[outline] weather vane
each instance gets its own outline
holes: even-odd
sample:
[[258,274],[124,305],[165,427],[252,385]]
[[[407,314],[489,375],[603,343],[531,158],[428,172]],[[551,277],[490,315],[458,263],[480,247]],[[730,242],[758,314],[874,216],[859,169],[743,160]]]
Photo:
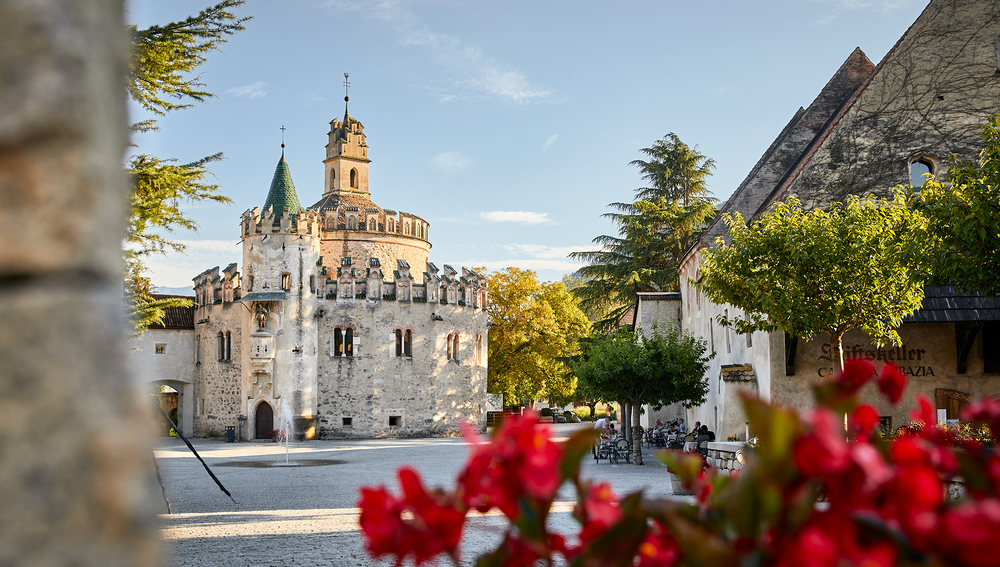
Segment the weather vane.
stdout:
[[350,84],[348,80],[349,76],[349,74],[348,73],[344,73],[345,81],[344,79],[345,93],[345,102],[349,101],[349,90]]

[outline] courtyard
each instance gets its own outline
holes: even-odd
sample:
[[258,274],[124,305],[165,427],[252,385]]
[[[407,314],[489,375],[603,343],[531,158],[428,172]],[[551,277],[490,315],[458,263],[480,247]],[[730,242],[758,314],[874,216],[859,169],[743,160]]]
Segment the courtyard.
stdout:
[[[366,555],[358,525],[357,503],[360,486],[385,484],[394,492],[399,492],[394,471],[403,464],[416,467],[427,485],[451,487],[468,454],[468,445],[462,438],[439,438],[290,442],[286,458],[306,466],[285,467],[286,446],[265,442],[228,443],[201,438],[191,442],[233,496],[236,504],[221,492],[181,439],[160,438],[155,445],[155,455],[173,513],[160,515],[169,566],[276,566],[307,565],[340,566],[391,565],[391,560],[375,561]],[[653,497],[671,496],[670,477],[665,467],[645,448],[644,466],[596,462],[588,456],[584,460],[582,477],[610,483],[619,495],[640,490]],[[477,554],[491,549],[499,540],[505,518],[495,512],[470,519],[462,543],[463,565],[472,565]],[[572,517],[572,488],[564,486],[554,505],[549,523],[566,534],[578,525]],[[565,438],[581,427],[591,427],[591,423],[552,425],[554,438]]]

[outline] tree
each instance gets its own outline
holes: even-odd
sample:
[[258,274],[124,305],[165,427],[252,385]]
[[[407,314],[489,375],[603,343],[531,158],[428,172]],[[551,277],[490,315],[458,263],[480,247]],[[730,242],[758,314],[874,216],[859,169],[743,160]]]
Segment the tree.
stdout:
[[885,340],[898,345],[901,341],[895,330],[905,316],[921,307],[924,269],[920,233],[926,221],[922,215],[908,208],[905,195],[899,190],[892,200],[850,197],[846,204],[833,203],[829,210],[804,210],[793,196],[747,226],[739,213],[724,216],[732,238],[729,244],[719,237],[715,249],[705,249],[700,288],[716,304],[730,304],[745,312],[728,320],[720,316],[720,324],[734,326],[739,333],[780,330],[808,340],[820,332],[828,333],[832,355],[839,370],[843,370],[842,337],[848,330],[861,329],[881,345]]
[[576,386],[576,380],[563,358],[577,353],[577,339],[589,335],[590,324],[562,283],[540,283],[534,272],[511,267],[489,276],[490,300],[488,311],[490,323],[488,373],[488,392],[503,393],[509,401],[546,398],[555,401],[571,400]]
[[[709,386],[705,376],[714,353],[706,356],[707,343],[673,327],[663,328],[656,326],[651,337],[644,337],[640,331],[622,329],[611,334],[594,336],[583,354],[573,367],[582,388],[601,394],[604,398],[630,404],[636,409],[632,412],[632,431],[638,431],[641,405],[649,404],[656,410],[673,403],[682,402],[688,408],[705,402]],[[634,464],[642,465],[640,436],[633,435]]]
[[930,242],[931,282],[938,285],[958,285],[967,290],[990,296],[1000,295],[1000,279],[996,278],[1000,270],[1000,129],[1000,115],[993,115],[982,128],[985,145],[978,164],[955,159],[949,164],[946,184],[932,177],[927,180],[915,197],[915,206],[928,217],[927,236]]
[[[190,301],[176,298],[156,300],[151,297],[152,286],[145,273],[144,257],[170,250],[183,251],[184,245],[163,236],[177,229],[195,230],[197,226],[181,208],[183,204],[210,201],[229,203],[230,199],[221,194],[217,185],[208,182],[209,164],[222,159],[221,153],[201,158],[191,163],[177,164],[175,160],[140,153],[127,158],[126,170],[131,182],[130,202],[131,206],[123,254],[125,261],[125,290],[128,297],[127,308],[136,334],[141,334],[152,323],[162,321],[166,307],[191,305]],[[238,18],[230,10],[243,5],[243,0],[224,0],[192,17],[164,25],[154,25],[141,30],[131,25],[133,54],[129,65],[127,89],[130,98],[155,116],[186,108],[213,96],[193,73],[205,62],[207,53],[219,49],[229,36],[243,30],[248,17]],[[145,120],[132,125],[132,132],[145,132],[158,130],[156,120]]]
[[578,273],[585,281],[584,285],[574,288],[573,292],[581,301],[581,307],[595,322],[595,327],[606,332],[614,329],[633,304],[637,292],[678,290],[677,271],[681,258],[702,232],[707,221],[716,215],[715,199],[709,196],[706,181],[715,162],[684,143],[672,132],[651,147],[641,149],[650,161],[636,160],[629,164],[639,167],[642,178],[650,185],[636,190],[636,200],[631,203],[614,202],[608,205],[618,211],[604,214],[618,226],[619,236],[602,235],[592,240],[601,250],[572,253],[570,257],[588,262]]

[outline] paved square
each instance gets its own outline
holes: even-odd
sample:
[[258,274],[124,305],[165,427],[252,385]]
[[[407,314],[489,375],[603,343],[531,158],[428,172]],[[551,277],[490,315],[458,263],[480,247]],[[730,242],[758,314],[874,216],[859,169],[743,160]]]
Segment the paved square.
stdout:
[[[394,471],[405,463],[416,467],[427,485],[451,488],[468,455],[467,443],[459,438],[346,441],[314,441],[290,444],[287,457],[293,461],[322,461],[314,466],[282,467],[286,454],[284,445],[255,442],[232,444],[205,439],[192,440],[194,446],[234,497],[236,505],[220,491],[185,445],[178,439],[160,439],[154,451],[174,513],[161,515],[169,566],[347,566],[392,565],[391,561],[377,562],[366,555],[357,523],[359,486],[385,484],[394,492],[399,492]],[[670,496],[670,481],[666,469],[647,449],[644,466],[613,465],[584,458],[583,477],[610,482],[619,496],[642,488],[650,496]],[[498,541],[504,519],[495,513],[487,516],[474,516],[467,522],[462,545],[464,566],[473,564],[476,554],[492,548]],[[549,524],[558,531],[570,532],[578,526],[571,516],[573,494],[567,484],[557,498]],[[584,424],[554,425],[555,437],[565,437]]]

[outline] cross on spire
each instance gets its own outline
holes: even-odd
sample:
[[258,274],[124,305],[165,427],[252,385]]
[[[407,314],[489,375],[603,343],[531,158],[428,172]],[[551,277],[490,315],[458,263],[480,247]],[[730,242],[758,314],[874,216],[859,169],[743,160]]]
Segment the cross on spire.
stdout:
[[350,84],[348,78],[349,78],[349,74],[348,73],[344,73],[344,75],[345,79],[343,83],[345,87],[345,102],[349,101],[349,90]]
[[281,133],[281,142],[282,154],[283,156],[285,146],[284,139],[284,133],[286,129],[283,125],[280,127]]

